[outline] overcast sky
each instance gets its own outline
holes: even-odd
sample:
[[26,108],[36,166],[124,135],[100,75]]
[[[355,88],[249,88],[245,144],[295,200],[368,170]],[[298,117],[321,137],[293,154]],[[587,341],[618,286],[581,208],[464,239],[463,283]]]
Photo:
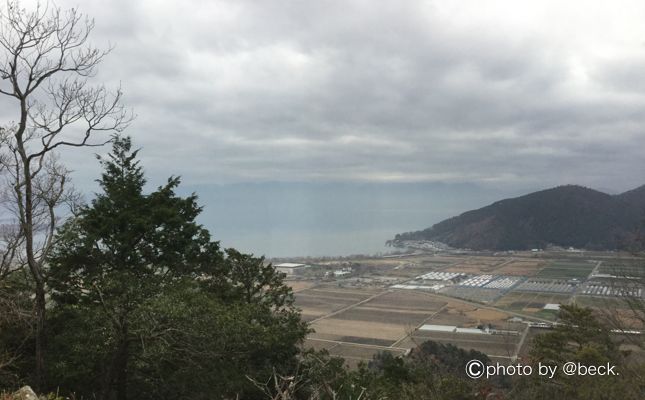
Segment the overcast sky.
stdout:
[[[91,41],[102,48],[111,43],[116,47],[101,66],[97,81],[124,87],[126,104],[139,116],[127,131],[140,147],[148,174],[158,178],[179,173],[187,184],[283,181],[466,182],[488,183],[513,187],[547,187],[568,182],[617,191],[645,184],[645,1],[512,1],[450,0],[443,1],[365,0],[311,1],[233,0],[229,1],[57,0],[63,9],[77,5],[97,22]],[[94,180],[98,170],[89,149],[64,153],[80,184]]]

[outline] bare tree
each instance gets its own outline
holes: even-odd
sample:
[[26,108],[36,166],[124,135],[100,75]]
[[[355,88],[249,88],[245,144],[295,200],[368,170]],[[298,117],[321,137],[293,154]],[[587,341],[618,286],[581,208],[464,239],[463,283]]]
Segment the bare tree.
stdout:
[[70,147],[101,146],[108,140],[96,140],[96,132],[119,132],[130,122],[131,116],[121,105],[121,89],[111,92],[103,86],[90,86],[89,81],[94,76],[97,67],[110,50],[98,50],[87,43],[95,23],[74,9],[63,11],[56,7],[39,5],[33,10],[26,10],[16,1],[7,1],[4,9],[0,10],[0,94],[15,105],[16,116],[14,123],[2,129],[2,163],[13,195],[12,210],[16,217],[21,251],[15,257],[20,257],[30,274],[35,293],[35,376],[37,385],[41,387],[44,374],[46,287],[47,274],[45,261],[52,244],[52,238],[57,222],[56,209],[65,199],[68,173],[57,160],[53,153],[57,148]]

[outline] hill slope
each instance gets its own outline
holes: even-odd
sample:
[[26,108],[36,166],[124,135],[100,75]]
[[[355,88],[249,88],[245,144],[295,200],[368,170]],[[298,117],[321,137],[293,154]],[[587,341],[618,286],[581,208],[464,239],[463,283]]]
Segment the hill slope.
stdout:
[[516,198],[502,200],[477,210],[469,211],[436,224],[430,228],[421,231],[404,233],[396,236],[395,241],[410,240],[428,240],[440,242],[459,248],[502,250],[520,250],[534,248],[543,248],[548,244],[570,247],[593,249],[616,249],[628,247],[633,241],[635,234],[641,223],[645,208],[645,186],[614,196],[576,185],[567,185],[536,192]]

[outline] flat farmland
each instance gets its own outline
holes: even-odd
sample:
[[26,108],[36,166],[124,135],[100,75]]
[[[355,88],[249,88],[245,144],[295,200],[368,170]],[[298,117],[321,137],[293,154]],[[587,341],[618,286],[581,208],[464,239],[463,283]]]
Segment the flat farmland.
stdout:
[[549,293],[523,292],[512,292],[507,294],[495,302],[495,306],[500,308],[519,313],[532,314],[537,317],[554,320],[558,313],[542,309],[545,305],[550,303],[567,304],[571,296],[565,294]]
[[363,321],[382,322],[406,325],[418,325],[429,316],[427,311],[409,311],[390,309],[389,310],[371,307],[355,307],[334,316],[337,319]]
[[610,261],[602,263],[597,273],[613,275],[619,277],[635,277],[640,278],[645,277],[645,263],[636,261]]
[[624,298],[608,297],[599,297],[580,295],[576,297],[576,303],[581,306],[586,307],[601,309],[615,310],[618,309],[630,309],[629,303]]
[[533,278],[529,278],[513,289],[516,291],[533,292],[554,293],[573,293],[576,289],[576,285],[566,280],[540,278],[535,277]]
[[363,304],[364,307],[370,307],[391,310],[421,311],[428,312],[433,312],[446,305],[446,302],[437,298],[428,295],[424,293],[409,291],[404,291],[402,290],[389,292],[381,296],[375,298],[366,303]]
[[[346,293],[340,291],[344,296],[342,301],[336,301],[335,310],[320,316],[309,326],[315,331],[308,336],[306,344],[317,343],[315,348],[327,348],[332,353],[351,359],[362,360],[368,360],[379,350],[395,351],[399,347],[397,343],[403,340],[421,324],[446,306],[446,302],[431,297],[423,293],[404,291],[397,291],[360,293],[361,297],[352,292]],[[328,300],[331,291],[326,291],[321,295],[321,290],[317,288],[311,291],[315,301]],[[345,354],[348,345],[351,350],[351,354]],[[318,304],[317,312],[323,309]],[[330,347],[329,343],[340,345]],[[361,355],[355,355],[360,349]],[[348,300],[355,301],[348,305]]]
[[527,260],[523,259],[521,260],[514,260],[496,269],[495,268],[495,273],[500,275],[521,276],[532,276],[537,274],[546,264],[545,262],[537,260]]
[[490,303],[497,299],[501,295],[502,291],[497,289],[470,287],[451,286],[441,289],[441,293],[449,296],[467,300],[482,303]]
[[574,279],[574,278],[582,280],[586,279],[595,266],[595,263],[585,262],[575,262],[556,261],[549,264],[537,273],[536,277],[540,278],[559,279]]
[[[599,316],[604,314],[620,320],[633,329],[638,329],[635,321],[630,318],[624,302],[618,303],[615,298],[596,298],[583,295],[582,290],[589,275],[598,264],[593,258],[603,259],[597,273],[614,273],[618,270],[625,275],[634,275],[641,270],[639,264],[625,257],[618,259],[602,258],[590,253],[574,259],[563,252],[556,254],[508,254],[491,256],[481,255],[436,256],[423,254],[399,257],[343,259],[343,265],[351,265],[354,270],[352,277],[330,278],[316,282],[299,280],[289,281],[295,292],[296,303],[314,331],[307,338],[305,346],[328,350],[331,354],[344,357],[350,366],[369,360],[379,351],[388,351],[398,355],[428,340],[453,344],[461,348],[479,350],[494,359],[506,362],[516,353],[521,339],[527,328],[526,323],[508,322],[515,312],[529,319],[535,318],[556,321],[557,311],[543,310],[548,303],[567,304],[574,301],[580,305],[593,307]],[[448,332],[418,331],[421,324],[447,325],[468,328],[491,324],[494,329],[520,332],[520,335],[475,334]],[[430,279],[424,283],[412,279],[425,274],[438,271],[460,273],[468,275],[452,281],[442,281],[446,286],[435,293],[428,289],[392,289],[392,285],[405,282],[409,285],[432,285],[447,275],[435,274],[436,282]],[[534,335],[545,330],[531,330],[524,344],[524,351]],[[490,282],[476,286],[467,280],[484,281],[491,274]],[[604,282],[599,276],[591,282]],[[580,282],[570,281],[576,277]]]
[[427,321],[426,324],[447,325],[462,327],[476,327],[477,325],[490,323],[495,326],[503,326],[510,315],[498,311],[459,303],[452,305],[443,309]]
[[349,337],[386,340],[389,341],[387,345],[391,345],[397,340],[404,336],[409,328],[404,325],[392,323],[380,322],[347,320],[331,317],[317,321],[309,326],[316,331],[308,337],[339,341],[343,341],[342,338]]
[[502,259],[483,257],[478,257],[465,260],[449,267],[443,270],[449,272],[462,272],[468,274],[483,274],[490,273],[496,270],[496,268],[506,260]]
[[433,258],[431,259],[424,259],[420,261],[420,264],[425,267],[432,269],[443,268],[451,264],[460,261],[457,259],[452,259],[448,258],[438,259]]
[[[306,310],[313,308],[318,314],[330,309],[327,314],[318,315],[319,319],[310,325],[315,331],[310,337],[344,342],[349,341],[364,344],[374,343],[373,339],[379,339],[378,345],[390,345],[405,335],[443,307],[446,303],[429,297],[421,293],[407,292],[381,292],[374,296],[374,292],[364,293],[345,293],[341,292],[344,296],[342,300],[334,300],[334,306],[325,308],[320,304],[299,306]],[[301,300],[318,302],[331,301],[329,291],[313,290],[305,293],[315,293],[315,295],[301,297]],[[324,296],[320,296],[319,292],[325,292]],[[370,301],[362,302],[372,296]]]
[[306,321],[310,321],[337,311],[356,303],[367,299],[380,291],[370,290],[342,289],[333,288],[315,287],[317,288],[305,289],[295,294],[295,305],[300,308],[302,317]]
[[449,265],[458,261],[460,259],[448,261],[450,259],[439,258],[437,259],[432,258],[428,259],[421,259],[405,261],[399,261],[399,265],[394,266],[390,270],[380,273],[387,276],[392,276],[412,278],[432,271],[443,270]]
[[417,276],[422,275],[428,272],[435,270],[436,268],[429,267],[416,265],[402,265],[404,266],[397,267],[387,271],[383,272],[383,275],[388,276],[392,276],[408,278],[413,278]]
[[424,256],[418,260],[423,264],[427,263],[430,264],[443,264],[444,266],[448,264],[452,264],[462,262],[466,260],[466,258],[462,256],[445,256],[435,255],[433,256]]

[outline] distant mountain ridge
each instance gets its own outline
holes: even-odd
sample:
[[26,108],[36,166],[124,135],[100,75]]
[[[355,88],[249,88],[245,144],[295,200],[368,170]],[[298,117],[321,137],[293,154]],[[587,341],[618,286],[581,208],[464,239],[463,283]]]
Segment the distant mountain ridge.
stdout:
[[566,185],[536,192],[515,198],[505,199],[479,209],[466,212],[438,223],[424,230],[399,234],[395,238],[394,243],[406,240],[426,240],[444,243],[454,248],[467,248],[475,250],[522,250],[536,248],[543,248],[550,244],[557,246],[605,250],[622,249],[632,246],[645,216],[645,185],[618,195],[612,195],[577,185]]

